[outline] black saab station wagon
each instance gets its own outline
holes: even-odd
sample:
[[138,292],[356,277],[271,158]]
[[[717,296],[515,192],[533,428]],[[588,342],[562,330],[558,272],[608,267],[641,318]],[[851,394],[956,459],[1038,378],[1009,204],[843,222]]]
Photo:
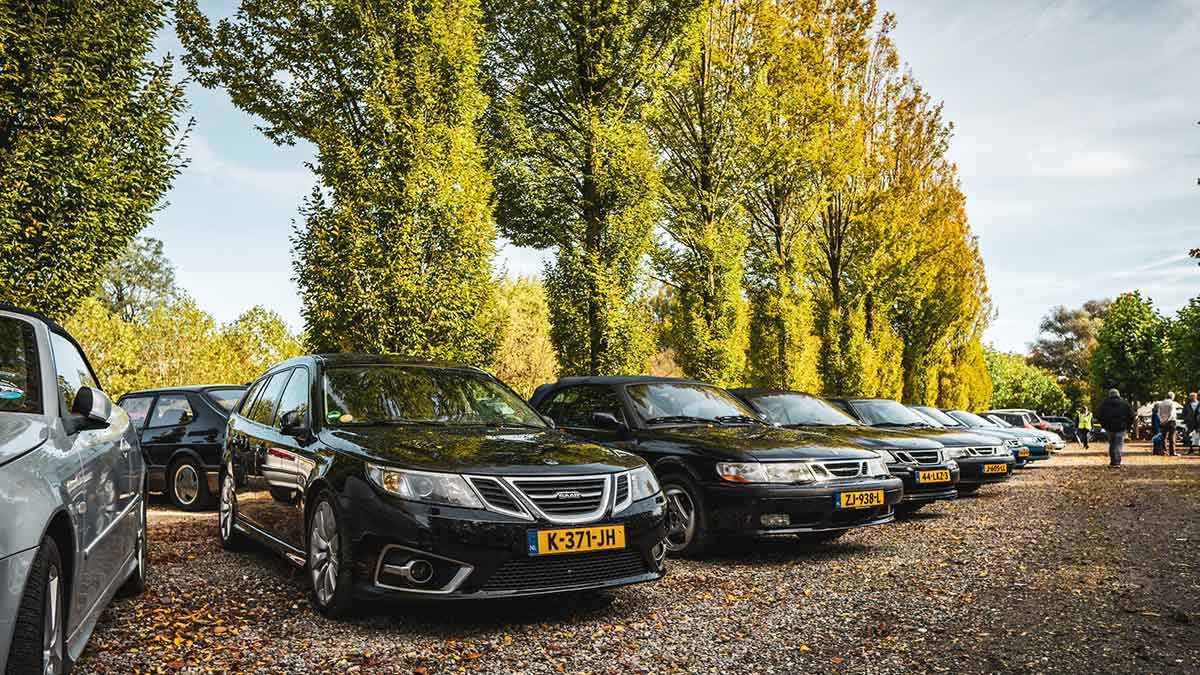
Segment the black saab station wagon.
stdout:
[[667,499],[669,532],[666,542],[669,552],[684,555],[698,555],[715,535],[801,535],[813,541],[830,541],[851,528],[891,522],[902,495],[902,481],[892,478],[885,462],[878,454],[823,435],[777,428],[761,420],[753,410],[724,390],[705,383],[683,379],[633,376],[625,377],[571,377],[538,387],[532,399],[533,405],[569,432],[641,455],[654,468]]
[[1015,462],[1012,449],[1004,440],[994,436],[938,427],[936,422],[892,399],[830,399],[834,404],[868,426],[910,431],[922,437],[932,439],[944,445],[961,470],[957,488],[960,494],[974,493],[984,484],[1007,481],[1011,476]]
[[142,452],[147,465],[149,491],[165,493],[177,508],[190,511],[200,510],[216,505],[217,485],[228,415],[246,390],[243,385],[200,385],[193,386],[134,391],[123,396],[118,403],[128,414],[139,434]]
[[399,357],[343,354],[298,357],[275,366],[255,382],[229,421],[220,494],[219,536],[224,547],[235,548],[245,536],[271,547],[307,571],[312,587],[311,602],[329,617],[347,614],[355,598],[487,598],[599,589],[655,580],[664,576],[665,501],[652,471],[635,455],[575,439],[556,430],[499,380],[476,368]]
[[903,501],[895,509],[900,513],[911,513],[934,501],[956,498],[960,469],[943,445],[937,441],[895,430],[867,427],[818,397],[801,392],[773,389],[733,389],[732,393],[748,404],[767,421],[786,428],[820,432],[839,440],[871,449],[885,458],[892,475],[902,480],[904,487]]

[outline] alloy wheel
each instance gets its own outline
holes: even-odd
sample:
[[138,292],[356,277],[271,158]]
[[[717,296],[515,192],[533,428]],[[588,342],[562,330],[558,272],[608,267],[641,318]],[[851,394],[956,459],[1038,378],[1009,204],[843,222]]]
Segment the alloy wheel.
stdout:
[[234,501],[235,497],[232,476],[227,476],[222,483],[221,493],[219,507],[219,525],[221,538],[227,542],[231,540],[233,532],[234,508]]
[[172,483],[176,499],[182,504],[189,505],[194,504],[200,493],[200,478],[194,466],[186,462],[179,465],[174,474]]
[[313,515],[310,534],[309,565],[312,584],[317,598],[320,604],[326,606],[331,603],[336,592],[339,558],[338,554],[339,548],[336,518],[331,505],[326,501],[321,501]]
[[694,537],[696,530],[696,516],[695,505],[689,493],[680,486],[670,485],[665,490],[668,514],[668,533],[664,542],[668,550],[672,552],[678,552],[686,549]]
[[47,571],[43,631],[43,650],[42,659],[44,675],[60,675],[63,667],[63,631],[61,611],[62,605],[60,575],[58,567],[52,564]]

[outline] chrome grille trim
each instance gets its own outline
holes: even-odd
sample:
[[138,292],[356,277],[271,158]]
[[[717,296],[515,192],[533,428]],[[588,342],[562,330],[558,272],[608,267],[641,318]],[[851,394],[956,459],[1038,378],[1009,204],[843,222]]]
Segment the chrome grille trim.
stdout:
[[938,464],[943,462],[943,451],[939,450],[911,450],[906,453],[913,458],[917,464],[926,465],[931,465]]
[[868,475],[867,461],[863,460],[847,460],[845,461],[831,461],[814,463],[814,468],[819,467],[832,479],[841,479],[854,478]]
[[[509,477],[503,478],[532,512],[550,522],[558,524],[576,524],[592,522],[604,518],[612,501],[612,491],[613,475],[527,477]],[[561,500],[558,495],[563,492],[577,492],[579,497]]]
[[523,507],[519,498],[500,480],[494,477],[476,476],[466,476],[468,482],[487,510],[520,518],[526,520],[533,521],[534,517]]

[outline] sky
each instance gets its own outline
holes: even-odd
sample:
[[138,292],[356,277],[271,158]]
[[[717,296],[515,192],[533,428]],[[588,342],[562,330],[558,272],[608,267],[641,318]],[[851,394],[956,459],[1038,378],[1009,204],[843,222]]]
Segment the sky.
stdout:
[[[956,126],[950,154],[959,167],[970,220],[984,258],[995,315],[984,340],[1006,350],[1023,351],[1036,336],[1039,320],[1055,305],[1079,306],[1085,301],[1139,289],[1169,314],[1200,293],[1200,268],[1186,253],[1200,242],[1200,0],[1114,1],[879,0],[880,10],[897,14],[896,42],[902,57]],[[190,160],[146,234],[160,239],[176,270],[176,281],[219,321],[229,321],[256,303],[279,312],[296,330],[302,326],[297,290],[292,280],[290,235],[302,200],[316,182],[305,164],[313,154],[310,146],[277,147],[255,130],[256,119],[234,108],[225,93],[189,85],[188,95],[195,127],[187,145]],[[495,264],[507,274],[540,274],[547,254],[504,245]],[[172,30],[160,34],[157,55],[182,53]],[[209,17],[232,14],[234,2],[201,2]]]

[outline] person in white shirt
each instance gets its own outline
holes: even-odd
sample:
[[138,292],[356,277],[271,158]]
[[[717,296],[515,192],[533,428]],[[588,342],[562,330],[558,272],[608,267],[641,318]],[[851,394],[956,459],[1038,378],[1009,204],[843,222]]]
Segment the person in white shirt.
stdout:
[[1175,456],[1175,429],[1176,425],[1175,412],[1174,392],[1169,392],[1166,398],[1158,403],[1156,407],[1156,412],[1160,425],[1160,429],[1163,436],[1163,442],[1169,456]]

